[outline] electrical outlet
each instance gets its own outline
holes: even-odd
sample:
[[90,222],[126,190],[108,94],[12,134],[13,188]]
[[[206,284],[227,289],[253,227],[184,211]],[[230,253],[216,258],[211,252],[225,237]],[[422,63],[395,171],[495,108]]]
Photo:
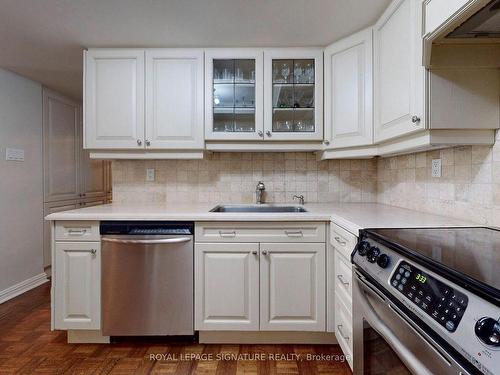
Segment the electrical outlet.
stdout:
[[149,182],[154,182],[155,180],[155,169],[151,168],[147,168],[146,171],[146,181]]
[[437,178],[441,177],[442,173],[442,166],[441,159],[433,159],[432,162],[432,177],[437,177]]

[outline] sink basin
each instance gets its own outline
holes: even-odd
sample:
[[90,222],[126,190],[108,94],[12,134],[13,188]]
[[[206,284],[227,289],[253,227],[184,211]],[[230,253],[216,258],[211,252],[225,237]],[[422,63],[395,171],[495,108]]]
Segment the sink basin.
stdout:
[[281,205],[257,204],[255,205],[218,205],[210,210],[210,212],[238,212],[271,213],[298,213],[309,212],[301,206],[289,205]]

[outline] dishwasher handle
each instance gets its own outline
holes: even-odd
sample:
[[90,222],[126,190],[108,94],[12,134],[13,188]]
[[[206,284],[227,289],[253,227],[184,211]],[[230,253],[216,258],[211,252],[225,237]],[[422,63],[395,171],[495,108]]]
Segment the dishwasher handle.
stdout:
[[172,244],[183,243],[192,241],[192,237],[176,237],[172,238],[154,239],[121,239],[105,237],[100,238],[103,242],[107,242],[127,244]]

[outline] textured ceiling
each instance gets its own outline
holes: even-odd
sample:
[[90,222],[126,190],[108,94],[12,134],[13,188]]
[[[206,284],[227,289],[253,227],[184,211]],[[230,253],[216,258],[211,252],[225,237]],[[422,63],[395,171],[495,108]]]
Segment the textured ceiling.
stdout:
[[88,47],[221,47],[280,46],[323,46],[373,24],[391,0],[0,0],[0,66],[42,83],[52,88],[77,98],[81,98],[82,78],[82,49]]

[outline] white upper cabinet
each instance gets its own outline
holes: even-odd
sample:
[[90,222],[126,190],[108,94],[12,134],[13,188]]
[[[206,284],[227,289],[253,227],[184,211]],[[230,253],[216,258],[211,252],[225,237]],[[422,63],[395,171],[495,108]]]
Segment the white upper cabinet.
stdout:
[[325,148],[338,148],[368,145],[373,144],[373,106],[372,51],[372,29],[369,28],[337,42],[326,48],[325,53],[325,70],[324,74],[325,86]]
[[91,49],[85,53],[84,90],[84,115],[85,147],[89,149],[143,149],[144,135],[144,50],[136,49]]
[[73,199],[78,198],[80,193],[79,162],[80,145],[79,142],[80,112],[78,103],[57,93],[47,89],[43,89],[43,131],[44,153],[44,202],[68,199]]
[[254,49],[232,49],[210,49],[205,51],[205,136],[207,140],[263,140],[263,51]]
[[203,77],[204,71],[203,50],[195,49],[152,49],[146,51],[146,128],[145,147],[153,149],[201,149],[204,145],[203,120],[203,89],[204,81]]
[[418,0],[394,0],[375,25],[374,30],[374,123],[375,141],[378,142],[405,135],[425,128],[424,101],[424,92],[425,70],[422,64],[422,2]]
[[265,49],[264,57],[264,139],[274,141],[323,141],[323,50],[310,48],[283,48],[281,49]]

